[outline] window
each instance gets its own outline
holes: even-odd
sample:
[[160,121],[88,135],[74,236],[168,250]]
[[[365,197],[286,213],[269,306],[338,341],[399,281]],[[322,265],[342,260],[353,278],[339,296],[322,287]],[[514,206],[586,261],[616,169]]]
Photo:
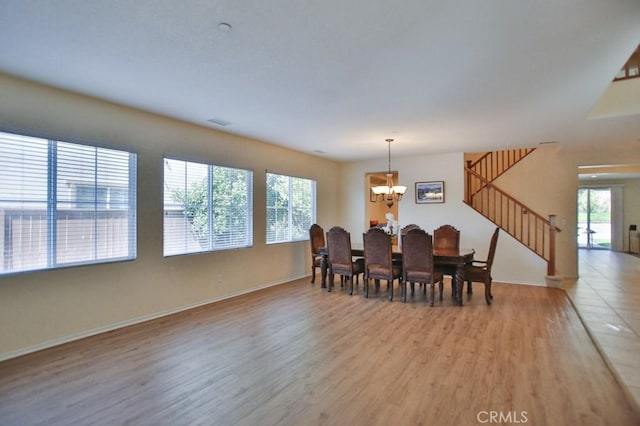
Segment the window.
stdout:
[[73,265],[132,259],[136,258],[136,154],[127,152],[0,132],[0,220],[4,226],[0,243],[0,274]]
[[282,175],[267,173],[267,233],[266,238],[268,244],[308,239],[308,230],[315,221],[316,215],[316,196],[315,192],[316,182],[309,179],[299,178]]
[[251,171],[165,158],[164,163],[164,256],[235,248],[248,247],[253,244],[252,235],[252,195],[253,175]]

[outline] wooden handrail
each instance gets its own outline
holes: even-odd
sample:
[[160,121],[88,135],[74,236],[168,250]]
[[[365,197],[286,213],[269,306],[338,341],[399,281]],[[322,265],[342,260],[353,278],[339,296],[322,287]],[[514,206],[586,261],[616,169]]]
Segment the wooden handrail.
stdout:
[[618,74],[613,80],[613,82],[635,78],[640,78],[640,44],[627,61]]
[[534,148],[521,148],[509,150],[487,152],[475,161],[473,162],[467,162],[467,167],[475,171],[486,178],[489,181],[493,181],[511,167],[536,149]]
[[471,168],[466,168],[467,176],[467,189],[465,202],[523,244],[546,261],[548,266],[547,271],[548,275],[555,275],[555,233],[561,231],[555,224],[555,216],[551,215],[548,219],[535,211],[494,185],[494,184]]

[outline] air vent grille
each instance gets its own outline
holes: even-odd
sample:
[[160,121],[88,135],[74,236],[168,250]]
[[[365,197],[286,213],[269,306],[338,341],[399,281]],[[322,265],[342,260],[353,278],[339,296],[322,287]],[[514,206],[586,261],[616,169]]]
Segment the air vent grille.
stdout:
[[227,121],[217,118],[211,118],[206,121],[219,126],[223,126],[225,127],[230,125],[231,123]]

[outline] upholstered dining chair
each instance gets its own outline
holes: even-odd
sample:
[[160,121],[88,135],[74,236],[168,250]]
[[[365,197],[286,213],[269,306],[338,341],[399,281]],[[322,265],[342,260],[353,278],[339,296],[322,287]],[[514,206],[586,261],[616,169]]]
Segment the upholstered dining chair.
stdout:
[[[419,225],[415,224],[409,224],[401,228],[399,238],[400,247],[402,244],[402,236],[406,235],[410,230],[415,229],[422,229]],[[397,265],[400,269],[402,272],[402,259],[393,259],[393,263]]]
[[353,295],[353,281],[355,277],[364,272],[364,259],[361,258],[354,261],[352,255],[350,235],[346,230],[338,226],[333,226],[326,234],[329,268],[329,276],[328,291],[331,291],[333,287],[335,274],[341,275],[341,279],[348,279],[350,283],[349,294]]
[[414,229],[421,229],[421,227],[419,225],[415,224],[409,224],[401,228],[401,236],[405,235],[410,231]]
[[442,301],[443,297],[443,272],[434,270],[433,245],[432,236],[420,229],[412,229],[402,236],[403,258],[403,278],[401,283],[402,291],[402,300],[406,303],[406,286],[407,282],[411,283],[412,295],[414,292],[414,285],[416,282],[424,284],[424,292],[426,295],[426,288],[430,286],[430,305],[434,305],[435,296],[434,283],[439,283],[440,300]]
[[323,228],[317,224],[312,224],[309,230],[310,243],[311,255],[311,270],[312,274],[311,283],[315,283],[316,273],[316,269],[321,267],[322,260],[322,256],[320,253],[320,249],[325,246],[325,236]]
[[393,300],[393,281],[396,279],[400,280],[402,271],[400,266],[392,262],[392,241],[390,236],[381,229],[377,228],[372,228],[363,234],[364,250],[364,296],[368,298],[369,292],[369,280],[374,279],[377,289],[381,280],[387,280],[387,290],[389,294],[389,301]]
[[491,274],[491,270],[495,255],[500,227],[496,227],[491,239],[487,260],[483,261],[473,260],[471,264],[465,265],[464,272],[464,278],[467,282],[468,290],[471,289],[472,282],[483,282],[485,286],[485,299],[487,304],[490,305],[493,297],[491,291],[492,278]]
[[460,235],[460,231],[453,226],[446,224],[448,225],[443,225],[438,228],[434,230],[433,243],[434,249],[459,249]]
[[[459,250],[460,235],[460,231],[452,225],[446,224],[434,230],[433,241],[433,248],[435,251],[445,249],[452,249]],[[437,266],[438,271],[453,278],[456,270],[455,266],[443,266]]]

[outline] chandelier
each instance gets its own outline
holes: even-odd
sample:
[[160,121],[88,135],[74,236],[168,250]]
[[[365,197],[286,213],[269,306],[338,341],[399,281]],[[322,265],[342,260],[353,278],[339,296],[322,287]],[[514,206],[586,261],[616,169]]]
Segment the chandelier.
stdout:
[[398,185],[393,185],[393,175],[391,171],[390,160],[390,146],[394,139],[386,139],[388,146],[388,169],[386,185],[382,186],[375,186],[371,188],[373,192],[379,200],[385,201],[388,208],[392,207],[395,201],[400,201],[407,188],[406,186]]

